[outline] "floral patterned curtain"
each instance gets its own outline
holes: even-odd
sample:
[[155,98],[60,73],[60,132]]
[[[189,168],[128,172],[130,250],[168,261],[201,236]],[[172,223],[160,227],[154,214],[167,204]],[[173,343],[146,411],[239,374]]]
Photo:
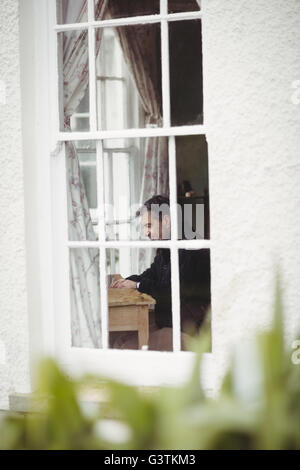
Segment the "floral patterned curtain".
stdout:
[[[101,326],[100,303],[99,270],[99,251],[95,249],[71,249],[70,254],[71,313],[72,346],[83,347],[101,347]],[[70,130],[70,118],[77,108],[84,96],[89,83],[88,68],[88,36],[87,31],[73,31],[64,37],[63,46],[63,71],[64,93],[64,126],[66,131]],[[79,162],[75,145],[71,142],[66,142],[65,150],[66,154],[69,236],[69,240],[95,240],[96,236],[93,229],[84,186],[81,175]],[[70,1],[67,13],[70,22],[80,22],[86,13],[87,3],[83,1],[78,13]],[[106,1],[98,0],[96,7],[96,15],[102,16]],[[102,30],[98,28],[96,39],[96,54],[99,50]]]

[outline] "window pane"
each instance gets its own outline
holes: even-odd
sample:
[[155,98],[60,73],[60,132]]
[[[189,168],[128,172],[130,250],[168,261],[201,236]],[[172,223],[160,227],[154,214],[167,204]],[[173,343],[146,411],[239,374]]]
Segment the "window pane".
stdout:
[[159,14],[160,8],[160,4],[159,0],[108,0],[106,8],[104,10],[99,0],[95,0],[95,16],[97,20],[112,18],[117,18],[137,16]]
[[[117,250],[107,250],[107,264],[109,281],[124,278],[132,283],[121,285],[124,280],[118,285],[114,284],[114,287],[109,289],[110,347],[120,349],[140,349],[145,345],[149,350],[172,351],[172,336],[171,279],[170,253],[168,249],[151,250],[147,249],[130,249],[125,248]],[[136,290],[136,282],[140,283]]]
[[97,97],[98,129],[113,129],[136,128],[151,126],[161,126],[162,109],[161,78],[160,25],[153,24],[149,25],[142,25],[113,28],[105,28],[96,30],[97,37],[101,36],[101,41],[95,41],[101,45],[96,59],[97,83]]
[[71,315],[71,326],[72,346],[76,347],[101,348],[102,344],[101,335],[100,293],[99,256],[99,250],[92,248],[78,248],[74,249],[70,249],[70,293]]
[[170,84],[171,106],[171,122],[174,126],[198,124],[203,124],[203,103],[202,80],[202,53],[201,30],[201,20],[195,20],[191,21],[169,22],[170,65]]
[[199,7],[200,0],[169,0],[168,3],[168,9],[169,13],[175,13],[193,11],[200,11],[200,5]]
[[176,137],[177,184],[178,183],[177,193],[178,203],[180,207],[179,214],[179,239],[209,239],[210,235],[209,225],[209,189],[208,166],[208,151],[205,136],[200,135],[198,136],[188,136]]
[[60,130],[65,132],[72,131],[88,131],[90,127],[89,124],[89,72],[88,49],[88,30],[74,31],[58,33],[58,54],[59,76],[60,115]]
[[[211,298],[210,279],[210,249],[202,249],[200,250],[179,250],[180,280],[180,300],[181,306],[180,310],[181,318],[181,329],[183,337],[183,349],[190,350],[192,346],[191,339],[196,336],[203,337],[207,335],[210,344],[210,330],[211,326],[210,311]],[[208,343],[208,352],[211,349]]]
[[88,18],[87,11],[87,0],[56,0],[57,10],[57,24],[66,24],[86,22]]
[[168,172],[168,146],[167,137],[145,139],[117,139],[104,141],[104,191],[106,236],[107,240],[121,240],[158,239],[160,235],[158,229],[158,225],[154,219],[151,231],[147,225],[148,221],[142,217],[137,217],[136,213],[142,204],[156,194],[167,196],[169,191]]
[[67,182],[68,218],[69,238],[70,241],[94,240],[98,239],[97,214],[97,180],[96,157],[95,142],[70,142],[66,143],[66,160]]

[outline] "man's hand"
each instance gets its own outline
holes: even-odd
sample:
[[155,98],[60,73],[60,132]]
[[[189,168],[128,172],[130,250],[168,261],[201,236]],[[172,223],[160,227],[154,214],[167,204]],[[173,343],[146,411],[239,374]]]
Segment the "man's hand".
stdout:
[[124,279],[118,279],[112,283],[110,287],[115,288],[131,288],[136,289],[136,282],[130,280]]

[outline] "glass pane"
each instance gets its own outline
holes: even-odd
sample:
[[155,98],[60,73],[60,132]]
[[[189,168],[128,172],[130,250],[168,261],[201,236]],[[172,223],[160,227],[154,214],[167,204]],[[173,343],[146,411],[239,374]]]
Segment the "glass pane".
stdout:
[[86,22],[88,18],[87,9],[87,0],[56,0],[57,10],[57,24],[68,24]]
[[168,249],[159,249],[155,250],[145,249],[130,249],[125,248],[117,250],[107,250],[107,260],[108,276],[110,284],[109,295],[110,347],[120,349],[139,349],[143,347],[150,350],[172,351],[172,325],[171,290],[170,286],[171,278],[170,253]]
[[96,61],[97,81],[97,102],[98,124],[99,129],[113,129],[136,128],[151,126],[161,126],[162,101],[161,80],[160,25],[145,25],[129,26],[114,28],[105,28],[96,30],[97,39],[96,43],[100,45]]
[[104,140],[104,192],[105,210],[106,240],[130,240],[167,238],[167,227],[165,223],[163,233],[159,232],[158,216],[152,220],[152,227],[148,225],[145,215],[137,216],[138,211],[144,203],[154,196],[158,195],[168,197],[169,188],[168,175],[168,145],[167,138],[156,137],[148,139],[139,138],[111,140]]
[[73,31],[58,33],[59,88],[60,104],[60,130],[65,132],[72,131],[87,131],[90,129],[89,122],[89,92],[88,88],[89,82],[88,40],[88,30],[81,31]]
[[137,16],[159,14],[160,10],[160,4],[159,0],[108,0],[107,5],[105,10],[99,1],[100,0],[95,0],[95,18],[98,20],[112,18],[117,18]]
[[66,142],[66,149],[67,190],[69,240],[73,241],[86,240],[94,240],[98,239],[97,215],[97,183],[96,154],[95,143],[87,141],[78,143]]
[[193,11],[200,11],[200,0],[169,0],[168,3],[168,9],[169,13],[175,13]]
[[71,315],[71,336],[72,346],[77,347],[101,348],[102,344],[101,335],[100,291],[99,260],[99,250],[92,248],[78,248],[74,249],[70,249],[70,293]]
[[200,250],[179,250],[180,280],[181,325],[183,349],[188,350],[192,349],[192,337],[197,337],[202,338],[207,335],[208,345],[208,351],[211,351],[210,341],[211,343],[211,328],[210,307],[211,303],[210,274],[210,249],[202,249]]
[[180,208],[179,213],[179,239],[210,239],[209,208],[209,189],[208,166],[208,151],[205,136],[200,135],[198,136],[188,136],[176,137],[177,184],[178,182],[177,195],[178,203]]
[[192,21],[169,22],[170,65],[171,124],[175,126],[198,124],[203,124],[203,107],[202,72],[202,53],[201,30],[201,20],[194,20]]

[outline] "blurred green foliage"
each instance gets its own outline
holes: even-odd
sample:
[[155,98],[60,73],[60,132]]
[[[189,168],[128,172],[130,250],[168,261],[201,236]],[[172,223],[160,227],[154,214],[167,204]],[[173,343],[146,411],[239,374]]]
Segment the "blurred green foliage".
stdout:
[[[239,391],[237,373],[233,361],[224,379],[217,398],[207,398],[200,385],[199,368],[203,351],[207,351],[210,334],[195,341],[192,347],[195,352],[195,363],[192,375],[188,383],[180,387],[160,388],[150,393],[113,381],[87,375],[79,380],[70,379],[52,359],[41,360],[38,372],[37,394],[44,399],[42,409],[38,412],[32,412],[24,415],[8,414],[0,424],[0,449],[7,449],[213,449],[300,449],[300,366],[292,364],[290,348],[285,351],[280,291],[277,286],[272,328],[258,334],[255,342],[256,360],[253,354],[253,363],[249,357],[241,366],[249,372],[249,386],[244,394]],[[99,388],[106,398],[92,409],[83,408],[80,398],[81,391]]]

